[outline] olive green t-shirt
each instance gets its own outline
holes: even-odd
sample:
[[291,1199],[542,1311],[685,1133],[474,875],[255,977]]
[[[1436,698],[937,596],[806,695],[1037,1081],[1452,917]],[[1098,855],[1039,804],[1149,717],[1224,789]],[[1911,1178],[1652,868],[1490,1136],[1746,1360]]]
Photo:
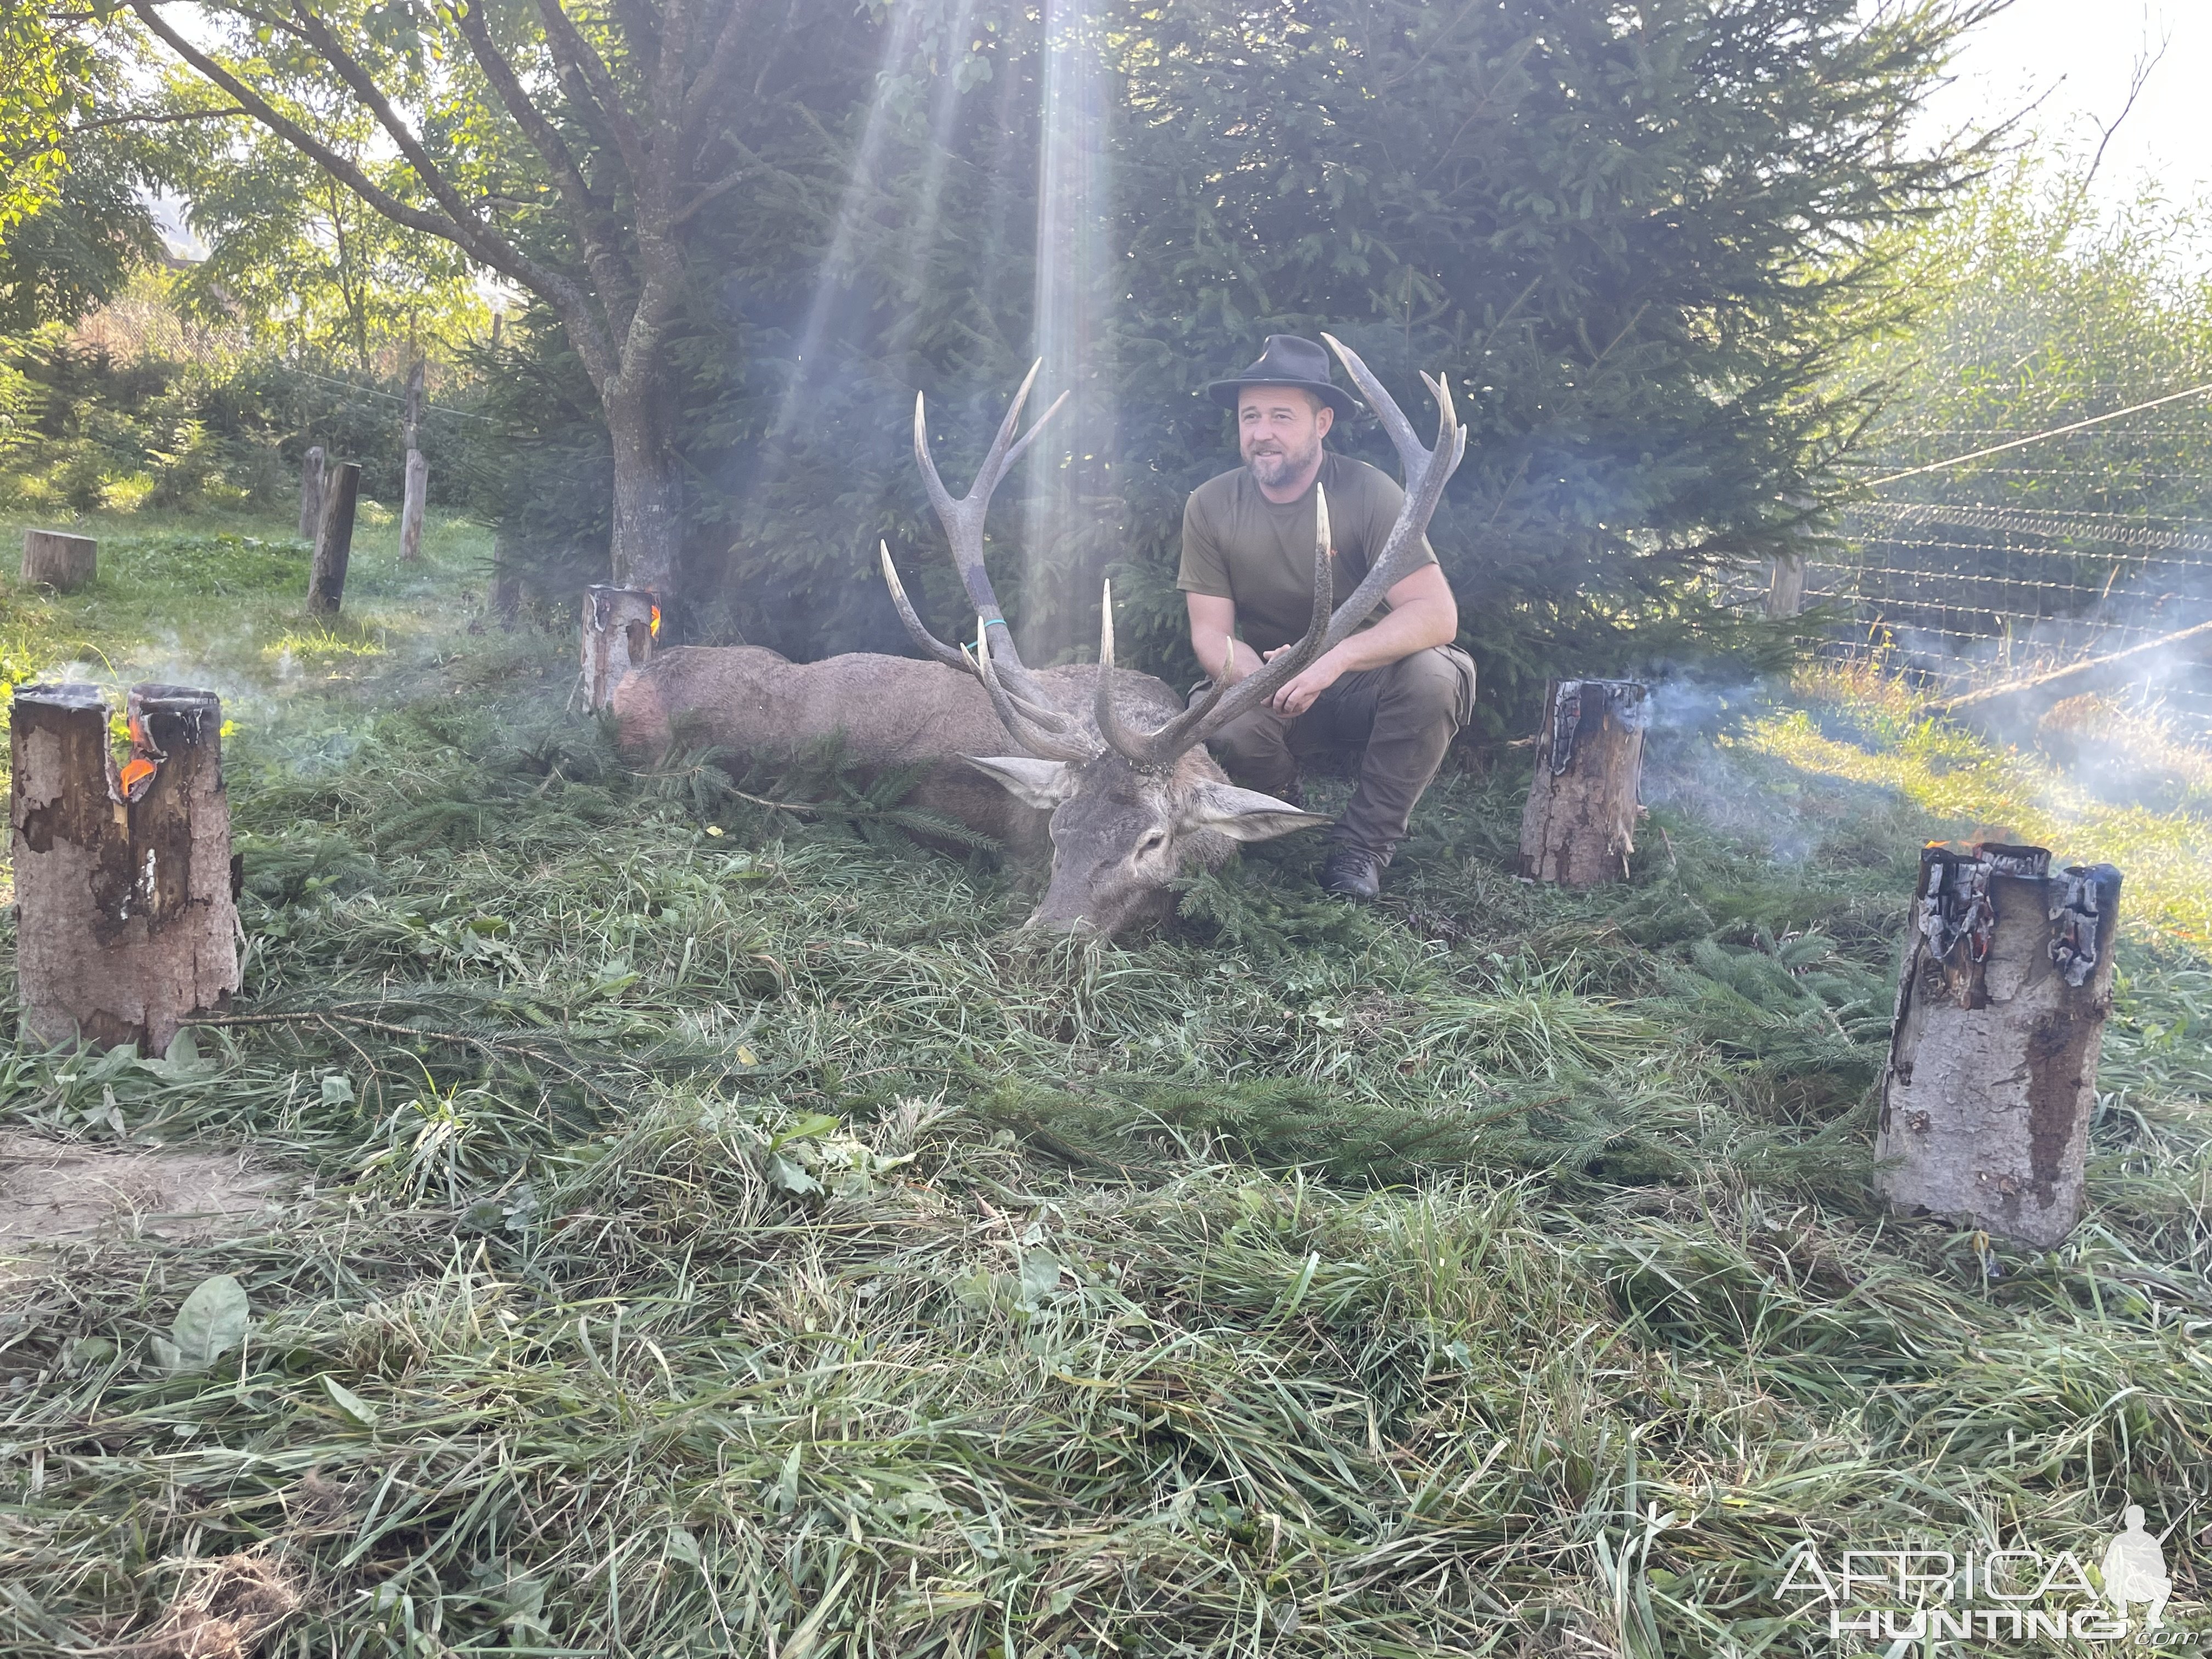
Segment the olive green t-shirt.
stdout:
[[[1230,599],[1236,604],[1238,633],[1261,653],[1303,637],[1312,617],[1316,516],[1312,489],[1292,502],[1277,505],[1266,498],[1245,466],[1210,479],[1190,495],[1186,506],[1178,589]],[[1371,465],[1326,451],[1316,481],[1328,493],[1334,556],[1333,586],[1340,605],[1364,577],[1395,520],[1404,497],[1400,485]],[[1413,569],[1437,562],[1425,538]]]

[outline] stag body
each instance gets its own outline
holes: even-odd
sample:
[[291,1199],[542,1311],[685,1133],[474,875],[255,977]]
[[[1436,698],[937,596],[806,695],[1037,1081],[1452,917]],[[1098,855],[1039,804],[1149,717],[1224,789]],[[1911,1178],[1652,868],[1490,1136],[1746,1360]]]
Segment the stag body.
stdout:
[[915,400],[915,459],[979,623],[974,647],[958,649],[933,636],[912,607],[884,548],[881,569],[904,625],[929,661],[857,653],[800,665],[759,647],[675,648],[624,679],[613,702],[623,744],[633,752],[664,752],[679,733],[726,752],[735,765],[798,761],[833,738],[863,772],[922,766],[915,799],[1023,851],[1049,841],[1051,878],[1029,925],[1117,932],[1164,910],[1168,884],[1181,869],[1218,866],[1236,845],[1330,822],[1282,800],[1232,785],[1204,747],[1206,735],[1261,702],[1362,622],[1405,572],[1465,443],[1443,381],[1429,380],[1442,410],[1437,447],[1423,449],[1393,400],[1355,355],[1330,342],[1382,417],[1407,467],[1406,500],[1382,550],[1352,595],[1333,610],[1327,501],[1317,497],[1314,610],[1307,636],[1232,684],[1220,683],[1189,708],[1160,680],[1115,667],[1110,586],[1104,596],[1099,665],[1030,670],[1019,659],[983,567],[982,523],[993,490],[1066,397],[1016,442],[1019,415],[1038,367],[1018,391],[965,498],[952,498],[929,453],[922,399]]
[[[831,744],[863,780],[916,766],[924,769],[908,800],[998,840],[1020,857],[1051,856],[1051,879],[1030,924],[1116,932],[1160,918],[1168,908],[1168,885],[1179,870],[1218,867],[1264,819],[1289,817],[1267,834],[1326,822],[1231,785],[1202,746],[1188,751],[1170,769],[1144,772],[1109,750],[1075,763],[992,754],[1006,738],[988,694],[975,677],[933,661],[858,653],[798,665],[766,648],[684,647],[665,652],[620,684],[612,704],[624,747],[642,757],[665,750],[672,738],[771,766],[800,763]],[[1124,719],[1157,726],[1182,711],[1182,700],[1157,678],[1124,672],[1113,678],[1115,708]],[[1079,665],[1032,671],[1035,686],[1060,707],[1089,711],[1094,701],[1097,669]],[[1247,817],[1242,834],[1221,825],[1241,814]]]

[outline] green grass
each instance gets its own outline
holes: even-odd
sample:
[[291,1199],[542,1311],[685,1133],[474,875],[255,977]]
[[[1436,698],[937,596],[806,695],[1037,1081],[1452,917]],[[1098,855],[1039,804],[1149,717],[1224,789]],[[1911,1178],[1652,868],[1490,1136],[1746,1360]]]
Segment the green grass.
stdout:
[[[2096,1559],[2130,1498],[2174,1533],[2175,1619],[2202,1627],[2212,1447],[2212,1187],[2202,820],[2172,813],[2127,845],[2172,849],[2160,875],[2135,869],[2093,1145],[2091,1219],[2063,1249],[2039,1255],[1885,1216],[1869,1194],[1869,1110],[1917,846],[1984,814],[2032,826],[2027,763],[1953,744],[1971,795],[1926,788],[1933,738],[1879,731],[1879,699],[1824,695],[1716,744],[1654,741],[1655,817],[1626,888],[1568,896],[1511,878],[1523,762],[1439,784],[1373,914],[1315,897],[1316,847],[1294,838],[1191,884],[1169,930],[1125,947],[1028,939],[1018,874],[915,851],[869,812],[773,813],[688,772],[626,773],[591,723],[562,716],[571,647],[564,634],[468,634],[469,533],[456,526],[419,580],[362,558],[363,620],[324,641],[299,619],[293,568],[196,529],[156,535],[82,601],[72,633],[12,594],[0,620],[18,669],[94,647],[125,679],[151,665],[231,689],[230,791],[246,867],[247,988],[235,1014],[165,1065],[0,1046],[0,1122],[60,1137],[236,1146],[287,1174],[282,1214],[193,1243],[133,1231],[58,1253],[0,1291],[0,1653],[84,1652],[137,1635],[218,1556],[258,1548],[289,1567],[307,1601],[265,1650],[289,1654],[1267,1655],[1828,1653],[1835,1644],[1775,1597],[1791,1549],[2027,1542]],[[151,1358],[192,1287],[221,1273],[244,1285],[252,1333],[208,1370],[168,1375]],[[2081,818],[2062,850],[2097,856],[2117,819]],[[218,603],[195,570],[258,576]]]

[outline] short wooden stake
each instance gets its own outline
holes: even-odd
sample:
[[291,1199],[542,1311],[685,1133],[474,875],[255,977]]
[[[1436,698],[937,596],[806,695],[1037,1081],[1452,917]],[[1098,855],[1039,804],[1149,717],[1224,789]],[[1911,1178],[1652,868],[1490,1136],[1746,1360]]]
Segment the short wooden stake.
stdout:
[[584,686],[589,708],[595,711],[608,706],[623,676],[649,661],[662,617],[656,595],[648,591],[594,585],[587,588],[582,612],[581,649]]
[[329,474],[325,501],[316,538],[307,609],[311,615],[335,616],[341,608],[356,508],[362,469],[358,464],[339,464]]
[[1583,679],[1551,682],[1546,704],[1547,717],[1538,738],[1534,776],[1524,812],[1520,846],[1520,873],[1526,878],[1581,888],[1626,878],[1638,811],[1643,735],[1650,714],[1647,687],[1628,680]]
[[94,538],[64,532],[31,529],[25,532],[21,578],[27,584],[46,585],[63,592],[72,592],[93,580],[96,574],[97,543]]
[[307,451],[302,467],[298,535],[301,539],[312,542],[318,534],[324,506],[325,486],[325,450],[316,445]]
[[504,526],[495,534],[489,608],[494,619],[502,627],[512,627],[518,619],[521,606],[521,580],[510,533]]
[[1914,932],[1905,952],[1889,1057],[1882,1081],[1876,1147],[1878,1189],[1905,1212],[1925,1212],[2038,1247],[2056,1246],[2075,1229],[2083,1214],[2086,1149],[2103,1026],[2110,1010],[2120,872],[2108,864],[2051,872],[2045,848],[1981,843],[1963,853],[1936,845],[1923,849]]
[[139,1044],[143,1054],[165,1054],[179,1025],[193,1013],[221,1008],[240,985],[229,818],[221,763],[221,705],[213,691],[143,684],[128,693],[131,757],[118,768],[110,745],[110,707],[96,685],[18,686],[13,696],[11,818],[17,923],[17,975],[23,1018],[30,1033],[47,1043]]
[[419,559],[427,486],[427,460],[419,450],[407,451],[404,472],[404,489],[401,518],[401,557],[404,562],[413,562]]

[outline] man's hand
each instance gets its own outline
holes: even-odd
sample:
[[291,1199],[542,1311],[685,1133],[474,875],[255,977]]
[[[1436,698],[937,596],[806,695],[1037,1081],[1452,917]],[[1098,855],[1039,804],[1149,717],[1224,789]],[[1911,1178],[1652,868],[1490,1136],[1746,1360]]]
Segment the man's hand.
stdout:
[[[1319,696],[1346,672],[1338,653],[1333,651],[1324,654],[1278,690],[1270,701],[1270,707],[1284,718],[1295,719],[1309,710]],[[1268,660],[1295,647],[1287,644],[1264,653]]]

